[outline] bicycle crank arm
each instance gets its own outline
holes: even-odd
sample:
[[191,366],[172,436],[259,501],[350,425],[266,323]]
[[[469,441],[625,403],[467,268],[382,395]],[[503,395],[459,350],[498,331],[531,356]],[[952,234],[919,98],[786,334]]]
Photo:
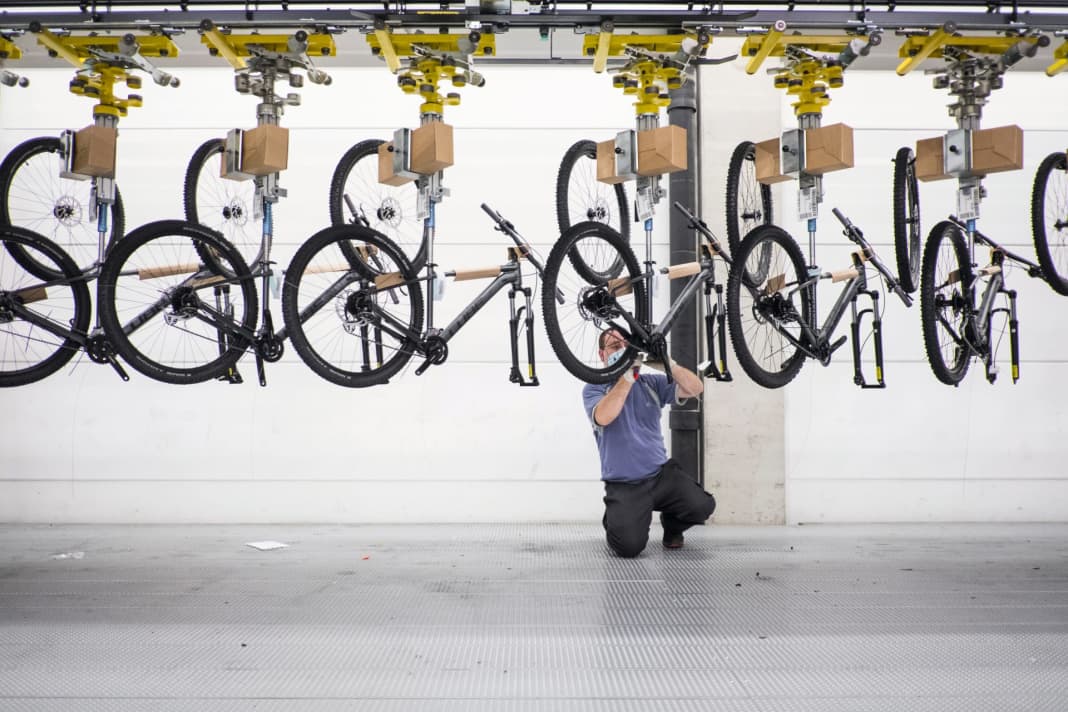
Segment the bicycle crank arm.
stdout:
[[116,357],[113,352],[106,356],[107,363],[109,363],[123,381],[127,383],[130,379],[129,376]]

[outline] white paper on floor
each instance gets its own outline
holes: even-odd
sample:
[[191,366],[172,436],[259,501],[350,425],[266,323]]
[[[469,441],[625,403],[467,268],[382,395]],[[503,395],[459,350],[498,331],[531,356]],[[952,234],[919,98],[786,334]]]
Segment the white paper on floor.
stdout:
[[261,551],[266,551],[288,547],[287,544],[275,541],[260,541],[256,542],[248,542],[246,545]]
[[71,552],[56,554],[49,557],[54,560],[73,559],[82,559],[84,556],[84,552],[80,551]]

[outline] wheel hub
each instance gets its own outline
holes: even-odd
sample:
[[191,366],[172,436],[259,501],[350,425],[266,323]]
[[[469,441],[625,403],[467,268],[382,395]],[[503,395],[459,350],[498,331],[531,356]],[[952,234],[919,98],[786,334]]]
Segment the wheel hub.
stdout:
[[760,321],[766,321],[770,320],[778,322],[785,322],[795,318],[795,313],[793,307],[789,300],[778,293],[764,297],[754,305],[754,312]]
[[67,195],[63,195],[57,199],[54,205],[52,213],[55,218],[62,224],[69,227],[80,223],[82,218],[82,209],[80,204],[73,196]]
[[234,223],[238,225],[243,225],[247,223],[248,214],[244,204],[240,201],[235,199],[223,207],[222,211],[222,215],[225,221]]
[[345,332],[349,334],[355,334],[357,329],[370,325],[374,317],[373,307],[375,303],[373,297],[365,290],[347,290],[339,294],[335,299],[335,310]]
[[378,220],[393,227],[397,227],[403,219],[403,212],[399,203],[394,197],[387,197],[382,202],[376,212]]
[[599,197],[595,200],[594,204],[589,207],[586,212],[586,216],[587,220],[603,223],[608,223],[611,216],[611,212],[607,203],[604,199]]
[[171,297],[171,311],[164,313],[164,320],[170,326],[175,326],[194,317],[197,310],[200,304],[199,298],[193,289],[187,287],[175,290]]
[[597,323],[619,316],[619,307],[604,286],[590,286],[582,289],[579,294],[578,305],[580,313],[585,320]]

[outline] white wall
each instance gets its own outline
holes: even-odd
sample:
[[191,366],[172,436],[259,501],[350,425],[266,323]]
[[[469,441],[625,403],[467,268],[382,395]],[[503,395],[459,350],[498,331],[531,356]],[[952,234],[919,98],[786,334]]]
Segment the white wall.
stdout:
[[[290,350],[281,363],[268,365],[268,388],[256,386],[252,359],[241,361],[247,383],[238,387],[214,383],[182,388],[158,384],[136,374],[124,385],[108,368],[83,361],[40,383],[0,393],[11,419],[0,433],[0,521],[178,522],[596,520],[601,510],[596,452],[579,401],[580,385],[555,362],[537,314],[540,389],[520,389],[508,383],[507,302],[501,296],[454,339],[450,361],[417,378],[410,372],[384,387],[351,391],[322,382]],[[708,384],[706,434],[710,489],[730,477],[719,497],[723,513],[746,497],[753,521],[778,521],[784,489],[786,521],[1009,520],[1066,519],[1063,349],[1059,312],[1068,305],[1042,284],[1015,273],[1011,284],[1019,290],[1023,362],[1021,383],[986,385],[979,367],[956,390],[937,383],[924,359],[918,314],[890,301],[885,316],[888,390],[862,392],[852,384],[847,346],[827,369],[809,362],[789,388],[771,393],[754,388],[734,360],[735,384]],[[487,86],[463,91],[463,104],[445,115],[456,128],[456,165],[445,173],[452,194],[440,208],[437,258],[443,267],[493,265],[504,255],[504,241],[477,207],[484,200],[500,210],[545,254],[555,236],[553,189],[559,156],[577,138],[604,138],[634,122],[629,101],[587,68],[500,68],[487,73]],[[842,120],[856,127],[857,168],[828,176],[819,261],[832,269],[847,251],[828,209],[837,204],[863,226],[889,261],[891,158],[896,147],[949,128],[945,95],[930,88],[929,78],[853,72],[826,112],[826,124]],[[291,191],[276,211],[276,259],[284,267],[298,242],[327,223],[327,186],[336,160],[352,142],[416,124],[418,100],[400,94],[387,72],[380,70],[336,70],[333,86],[302,89],[303,105],[288,110],[283,122],[292,129],[290,166],[281,183]],[[255,99],[234,93],[229,72],[219,69],[184,69],[179,91],[145,85],[145,105],[120,122],[119,179],[127,204],[127,226],[181,215],[180,184],[186,160],[198,143],[233,126],[252,127]],[[989,178],[981,228],[1029,254],[1028,202],[1033,170],[1046,152],[1068,145],[1068,106],[1038,99],[1058,86],[1042,75],[1010,76],[986,113],[985,126],[1016,122],[1026,129],[1026,170]],[[702,69],[703,208],[711,223],[721,225],[722,185],[731,148],[740,140],[769,138],[795,119],[766,76],[745,77],[738,65]],[[30,89],[0,93],[0,152],[26,138],[89,124],[90,103],[66,93],[69,71],[35,70]],[[951,184],[922,186],[924,230],[952,204]],[[450,285],[437,317],[446,320],[470,300],[479,284]],[[790,183],[777,190],[778,212],[790,232],[803,239]],[[657,255],[664,262],[667,217],[658,220]],[[760,486],[743,487],[750,473]]]

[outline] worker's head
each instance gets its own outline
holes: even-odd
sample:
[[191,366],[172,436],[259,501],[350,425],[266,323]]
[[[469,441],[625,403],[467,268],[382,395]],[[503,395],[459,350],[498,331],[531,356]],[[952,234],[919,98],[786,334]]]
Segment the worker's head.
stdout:
[[599,334],[599,349],[598,354],[601,359],[607,366],[611,366],[621,358],[627,347],[627,342],[621,333],[615,328],[610,327]]

